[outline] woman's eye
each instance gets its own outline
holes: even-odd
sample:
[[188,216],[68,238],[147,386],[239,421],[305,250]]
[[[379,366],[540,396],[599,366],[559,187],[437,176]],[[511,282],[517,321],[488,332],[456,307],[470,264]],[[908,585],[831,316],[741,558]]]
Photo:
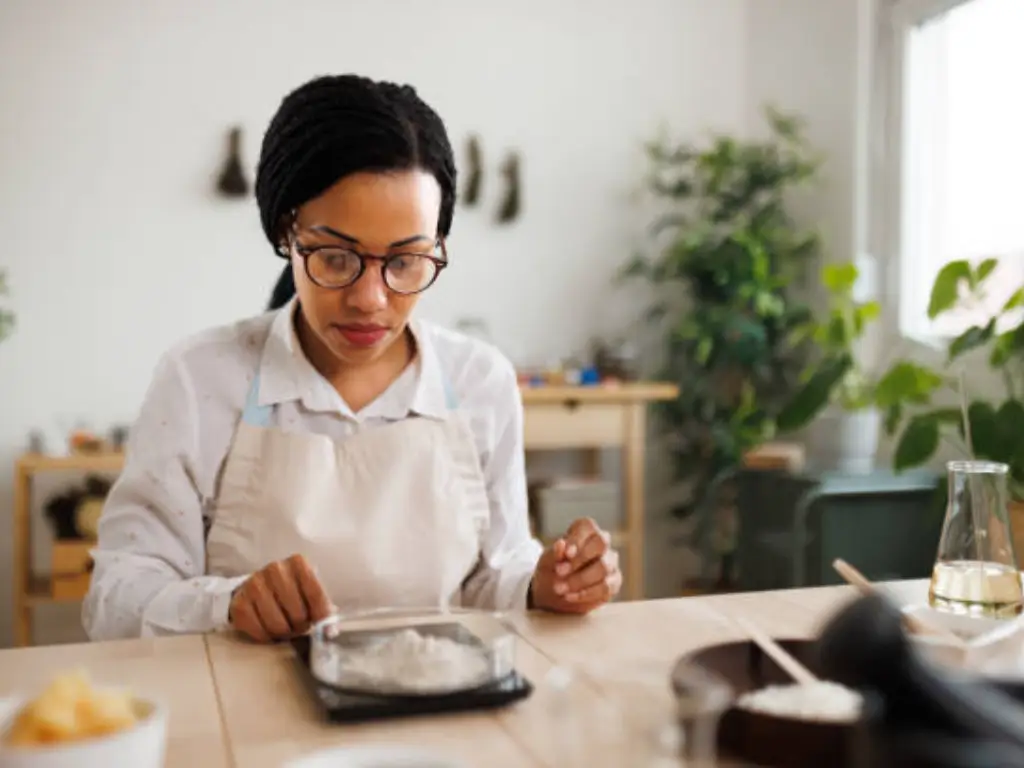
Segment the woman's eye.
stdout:
[[350,269],[359,262],[359,256],[349,251],[330,249],[320,249],[318,252],[321,260],[329,269],[342,271]]

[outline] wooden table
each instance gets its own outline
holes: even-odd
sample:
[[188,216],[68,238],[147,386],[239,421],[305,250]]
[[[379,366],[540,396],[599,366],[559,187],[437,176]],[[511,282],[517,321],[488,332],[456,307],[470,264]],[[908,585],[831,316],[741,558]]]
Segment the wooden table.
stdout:
[[[856,593],[848,587],[819,588],[612,604],[586,617],[531,614],[514,617],[520,636],[518,666],[538,687],[538,692],[519,705],[490,714],[442,716],[357,726],[331,726],[321,721],[298,676],[286,646],[252,646],[225,635],[198,636],[21,649],[0,651],[0,697],[40,687],[57,671],[82,665],[99,680],[128,685],[161,697],[170,706],[170,739],[166,768],[213,767],[275,768],[287,760],[328,746],[399,742],[427,747],[463,760],[470,766],[488,765],[497,768],[561,768],[566,758],[543,736],[551,732],[553,712],[541,681],[554,664],[650,664],[663,666],[665,675],[678,656],[712,644],[739,639],[740,634],[727,617],[740,614],[776,636],[813,636],[823,619]],[[920,600],[926,595],[927,583],[916,581],[897,585],[894,591],[900,601]],[[629,762],[609,753],[605,765],[619,767]]]
[[588,386],[551,386],[523,387],[521,391],[524,408],[524,445],[526,451],[583,451],[587,461],[587,475],[600,475],[600,450],[609,448],[621,450],[624,511],[622,529],[612,532],[613,544],[625,553],[624,583],[623,594],[627,599],[642,599],[644,595],[644,570],[646,411],[652,402],[672,400],[678,396],[678,388],[670,383],[638,382],[612,385]]

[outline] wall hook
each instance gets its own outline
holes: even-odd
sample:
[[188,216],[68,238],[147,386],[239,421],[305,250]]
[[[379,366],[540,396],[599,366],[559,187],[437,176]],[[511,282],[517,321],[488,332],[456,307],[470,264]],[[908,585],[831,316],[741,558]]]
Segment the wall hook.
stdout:
[[474,206],[478,203],[481,191],[483,170],[482,153],[479,138],[475,135],[471,135],[467,141],[466,150],[468,171],[467,180],[462,199],[466,206]]
[[501,167],[501,173],[505,180],[506,189],[504,199],[499,209],[497,219],[499,223],[509,223],[518,218],[521,208],[521,198],[522,194],[521,185],[520,160],[519,154],[514,151],[509,153]]
[[217,190],[223,196],[229,198],[236,198],[245,197],[249,191],[249,185],[242,166],[241,153],[241,141],[242,129],[236,126],[230,130],[228,138],[228,154],[217,182]]

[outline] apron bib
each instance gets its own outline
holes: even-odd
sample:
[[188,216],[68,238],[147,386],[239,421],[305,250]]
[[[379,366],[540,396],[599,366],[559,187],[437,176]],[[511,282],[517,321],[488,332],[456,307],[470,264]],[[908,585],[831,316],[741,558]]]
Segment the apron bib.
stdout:
[[447,385],[448,418],[415,417],[362,431],[341,442],[319,434],[293,434],[274,428],[275,407],[258,405],[259,375],[254,378],[224,469],[207,540],[207,573],[229,577],[245,576],[275,561],[300,553],[313,565],[331,601],[342,611],[395,607],[432,608],[461,604],[461,585],[476,567],[480,554],[482,533],[489,523],[489,502],[475,444]]

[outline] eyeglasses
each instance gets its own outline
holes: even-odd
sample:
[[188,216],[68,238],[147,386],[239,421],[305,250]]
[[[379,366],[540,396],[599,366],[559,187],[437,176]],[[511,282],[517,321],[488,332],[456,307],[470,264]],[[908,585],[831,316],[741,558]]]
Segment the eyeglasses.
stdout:
[[389,290],[404,295],[420,293],[431,286],[448,263],[446,248],[443,240],[438,240],[435,246],[435,254],[417,252],[411,253],[397,253],[384,256],[361,253],[351,249],[337,246],[325,246],[305,247],[293,240],[292,245],[296,254],[303,259],[307,276],[314,284],[327,289],[340,289],[352,285],[362,277],[370,260],[380,261],[382,278]]

